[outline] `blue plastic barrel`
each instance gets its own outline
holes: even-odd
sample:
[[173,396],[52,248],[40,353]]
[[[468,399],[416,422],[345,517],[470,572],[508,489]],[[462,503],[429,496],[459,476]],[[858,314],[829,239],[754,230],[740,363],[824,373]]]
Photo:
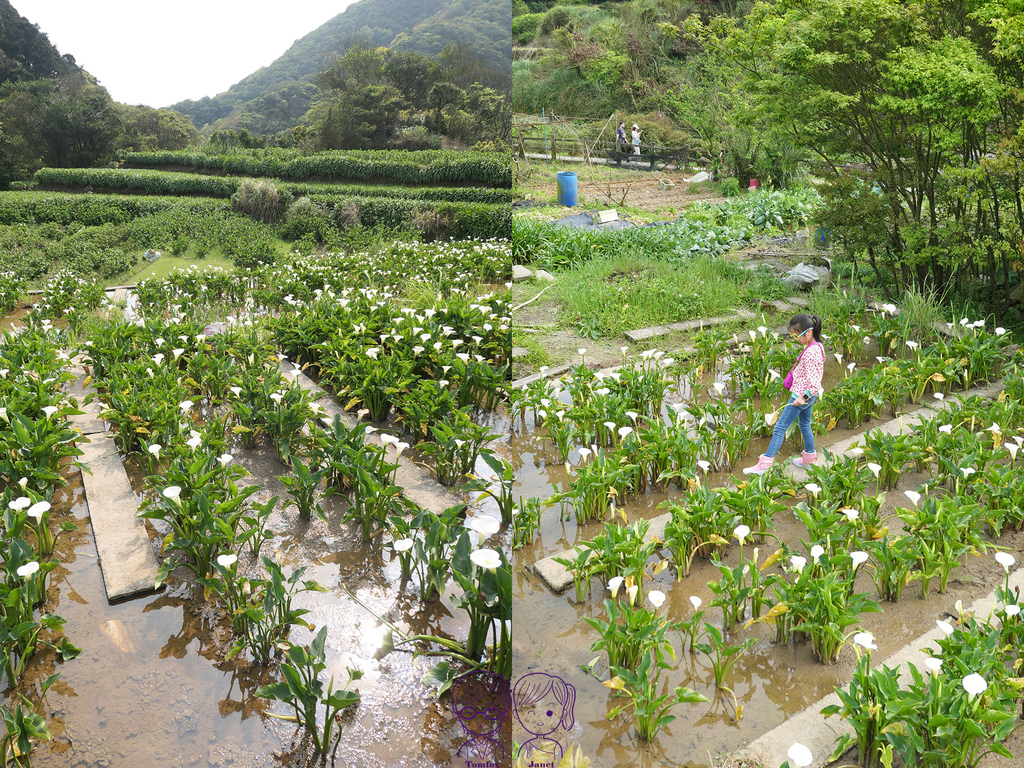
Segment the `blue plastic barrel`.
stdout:
[[577,203],[577,174],[574,172],[565,171],[557,173],[557,200],[558,204],[568,207],[574,207]]

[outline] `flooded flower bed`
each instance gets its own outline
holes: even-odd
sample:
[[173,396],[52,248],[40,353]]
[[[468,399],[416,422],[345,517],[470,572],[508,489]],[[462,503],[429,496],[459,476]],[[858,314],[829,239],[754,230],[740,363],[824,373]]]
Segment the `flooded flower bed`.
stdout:
[[[880,431],[878,418],[865,422],[854,409],[836,413],[868,386],[837,357],[825,386],[830,393],[817,408],[819,445],[849,444],[860,434],[860,448],[844,453],[829,471],[815,470],[798,480],[779,475],[768,484],[750,483],[735,470],[766,444],[755,433],[772,391],[752,392],[742,376],[690,374],[680,382],[639,360],[636,372],[598,380],[578,370],[560,384],[534,386],[512,405],[513,435],[501,448],[518,469],[518,494],[555,500],[542,514],[536,540],[518,551],[515,588],[514,675],[541,672],[558,675],[574,688],[575,732],[557,733],[603,765],[711,765],[850,681],[857,655],[846,646],[856,631],[872,633],[880,660],[926,630],[999,584],[1004,571],[992,557],[992,545],[1015,552],[1021,544],[1020,520],[1006,521],[1003,472],[1012,472],[1020,439],[1021,415],[1012,395],[987,404],[976,398],[954,405],[947,379],[931,369],[916,397],[910,383],[914,367],[928,367],[915,343],[903,360],[883,359],[872,369],[863,356],[858,363],[876,383],[937,405]],[[611,653],[637,644],[636,631],[648,638],[649,669],[663,661],[650,699],[629,690],[633,668]],[[679,685],[708,700],[660,710],[675,717],[645,742],[639,711],[658,695],[686,700]],[[577,578],[564,595],[555,595],[532,570],[537,561],[561,555]],[[936,539],[919,522],[922,509],[957,520],[942,537],[956,535],[960,548],[942,555],[929,548]],[[611,531],[604,521],[647,521],[669,510],[672,520],[660,540]],[[829,588],[845,608],[816,617],[815,606]],[[603,498],[605,513],[580,515],[579,502]],[[578,489],[601,466],[592,497]],[[681,423],[675,449],[662,450],[675,423]],[[589,543],[593,551],[588,559],[566,551]],[[956,517],[967,500],[977,505],[971,515]],[[900,400],[898,412],[913,412],[917,405]],[[907,549],[899,557],[889,552],[888,543]],[[688,576],[681,557],[695,555]],[[745,420],[755,431],[736,437]],[[735,454],[729,440],[747,441]],[[878,413],[885,398],[863,412]],[[779,369],[769,362],[741,364]],[[965,479],[986,480],[968,489]]]
[[[498,506],[481,503],[468,512],[459,491],[466,471],[487,457],[487,421],[508,355],[508,324],[499,298],[461,288],[411,308],[390,291],[333,286],[330,270],[316,269],[239,285],[239,296],[218,294],[220,274],[190,275],[170,288],[147,284],[138,322],[111,321],[88,340],[45,319],[46,304],[23,321],[46,348],[86,342],[86,364],[110,431],[92,436],[120,448],[153,549],[160,554],[159,593],[109,605],[89,525],[87,502],[54,509],[52,528],[68,513],[79,518],[76,538],[61,537],[48,599],[36,608],[63,614],[65,632],[86,648],[79,660],[65,662],[40,708],[53,738],[38,745],[33,758],[38,765],[303,765],[336,754],[361,765],[451,765],[467,742],[467,731],[446,691],[460,675],[478,669],[508,675],[508,568]],[[437,390],[423,432],[411,419],[414,402],[393,403],[392,374]],[[36,701],[54,657],[41,649],[32,658],[20,685]],[[469,244],[446,255],[474,254],[480,270],[500,271],[501,245]],[[459,268],[437,248],[411,246],[425,272]],[[455,501],[448,509],[418,507],[407,498],[397,478],[413,478],[415,497]],[[41,408],[35,423],[70,415],[56,380],[55,405]],[[333,395],[296,385],[311,362]],[[233,318],[208,332],[197,315],[229,306]],[[401,455],[420,441],[426,467],[416,468]],[[17,490],[14,469],[4,471],[5,508]],[[328,339],[341,346],[319,357],[312,347]],[[462,448],[466,431],[480,432],[472,451]],[[443,455],[429,448],[443,443],[452,449]]]

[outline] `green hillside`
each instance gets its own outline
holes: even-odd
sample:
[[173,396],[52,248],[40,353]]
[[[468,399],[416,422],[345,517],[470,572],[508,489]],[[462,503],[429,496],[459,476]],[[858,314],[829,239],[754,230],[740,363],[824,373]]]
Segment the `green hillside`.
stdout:
[[21,15],[7,0],[0,0],[0,83],[40,78],[54,78],[78,69],[72,56],[62,56],[39,28]]
[[186,100],[170,107],[189,117],[198,129],[208,125],[223,129],[244,129],[253,134],[272,134],[295,127],[320,94],[315,84],[318,73],[329,68],[335,59],[358,43],[365,47],[382,46],[436,56],[451,42],[460,42],[500,73],[509,71],[511,51],[511,8],[505,0],[359,0],[340,14],[298,41],[283,55],[267,67],[261,68],[221,94],[196,100]]
[[506,0],[451,0],[434,15],[420,23],[408,34],[399,33],[390,47],[435,56],[451,43],[462,43],[495,68],[505,71],[509,70],[511,59],[511,30],[512,7]]

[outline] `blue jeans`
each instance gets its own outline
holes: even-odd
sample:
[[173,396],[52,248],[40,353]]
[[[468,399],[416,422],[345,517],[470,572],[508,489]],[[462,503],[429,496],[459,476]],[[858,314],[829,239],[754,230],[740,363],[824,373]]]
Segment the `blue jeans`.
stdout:
[[779,419],[776,423],[769,446],[765,453],[767,457],[774,457],[782,447],[787,432],[792,423],[799,418],[799,428],[802,434],[804,442],[804,452],[813,453],[815,449],[814,436],[811,426],[812,420],[812,408],[817,399],[817,395],[813,396],[808,402],[801,406],[793,405],[796,395],[792,395],[789,403],[783,409]]

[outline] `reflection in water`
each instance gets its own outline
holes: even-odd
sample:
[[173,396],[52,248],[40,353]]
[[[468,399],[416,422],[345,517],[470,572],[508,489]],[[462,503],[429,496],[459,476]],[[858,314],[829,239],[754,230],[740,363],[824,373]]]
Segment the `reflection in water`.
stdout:
[[[232,642],[230,621],[216,603],[205,601],[202,588],[175,573],[163,592],[110,606],[106,599],[81,484],[76,474],[72,485],[54,496],[53,524],[72,519],[79,530],[59,536],[57,556],[62,564],[50,574],[46,610],[63,615],[67,637],[84,651],[78,659],[63,663],[51,651],[37,653],[17,690],[35,700],[40,682],[55,671],[62,675],[44,699],[44,711],[54,740],[37,747],[31,758],[36,767],[233,766],[300,766],[308,764],[304,730],[269,716],[272,712],[287,714],[287,707],[254,696],[260,687],[281,678],[276,662],[265,668],[242,657],[224,661]],[[311,610],[306,617],[313,625],[329,624],[327,674],[344,681],[346,666],[360,667],[366,676],[354,685],[363,695],[359,705],[344,711],[338,763],[381,768],[400,765],[447,766],[464,737],[446,699],[441,703],[421,680],[436,660],[398,651],[380,660],[373,658],[383,636],[379,622],[347,598],[341,588],[343,579],[373,610],[416,632],[463,636],[467,627],[445,599],[421,605],[414,584],[400,584],[398,563],[378,544],[363,546],[357,529],[341,524],[338,499],[325,504],[329,522],[298,520],[294,508],[277,510],[270,525],[277,533],[262,553],[281,557],[287,569],[308,566],[306,577],[318,579],[329,591],[299,595],[294,604]],[[284,468],[259,453],[238,450],[235,457],[254,475],[253,483],[261,486],[260,502],[275,494],[288,498],[276,477]],[[292,642],[308,643],[313,634],[302,628],[293,631]],[[254,569],[255,560],[247,553],[239,559],[239,568]]]

